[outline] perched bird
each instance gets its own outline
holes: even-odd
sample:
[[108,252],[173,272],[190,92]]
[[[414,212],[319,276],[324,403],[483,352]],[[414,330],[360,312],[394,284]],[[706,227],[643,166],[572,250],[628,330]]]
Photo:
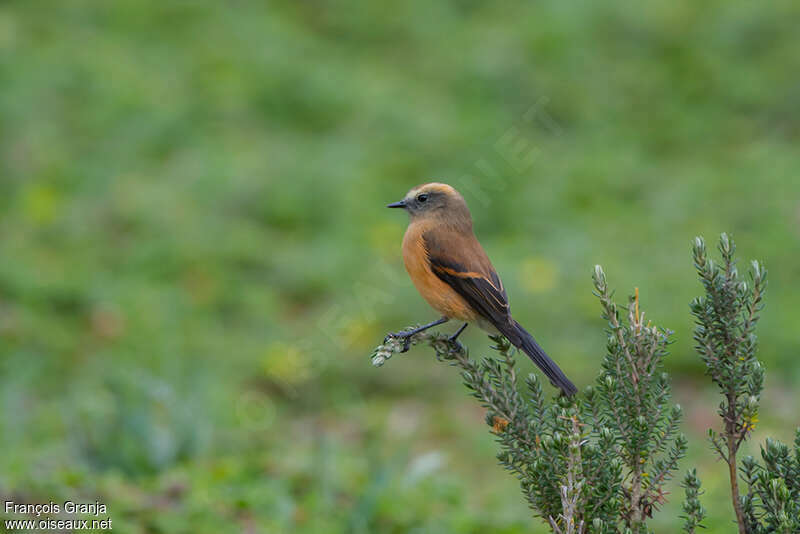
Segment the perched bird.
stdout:
[[474,235],[471,214],[462,196],[450,185],[439,183],[429,183],[413,188],[401,201],[388,204],[388,208],[403,208],[409,213],[410,221],[402,245],[404,263],[412,281],[421,295],[442,317],[435,321],[415,329],[389,335],[404,340],[404,352],[410,347],[410,336],[453,319],[466,322],[450,339],[454,342],[471,321],[490,333],[501,333],[512,344],[527,354],[553,384],[569,396],[578,390],[529,333],[512,317],[504,286],[479,242]]

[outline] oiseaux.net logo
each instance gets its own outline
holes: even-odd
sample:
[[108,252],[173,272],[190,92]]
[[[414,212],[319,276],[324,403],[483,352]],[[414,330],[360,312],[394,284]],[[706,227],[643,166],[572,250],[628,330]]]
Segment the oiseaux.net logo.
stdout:
[[52,501],[45,503],[19,503],[12,501],[4,501],[3,509],[6,515],[17,516],[3,520],[6,531],[34,530],[44,531],[83,530],[112,530],[113,526],[112,520],[107,515],[107,505],[99,501],[88,503],[76,502],[68,500],[60,504]]

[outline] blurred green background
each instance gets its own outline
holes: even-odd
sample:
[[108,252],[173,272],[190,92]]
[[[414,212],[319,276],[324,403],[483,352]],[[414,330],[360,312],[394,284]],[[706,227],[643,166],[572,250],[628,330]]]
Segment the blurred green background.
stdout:
[[[758,3],[709,2],[403,1],[389,5],[365,1],[20,1],[0,2],[0,471],[0,494],[19,503],[98,499],[108,505],[115,531],[137,533],[415,533],[543,532],[519,495],[516,481],[498,468],[481,409],[467,396],[456,373],[420,348],[373,369],[367,356],[387,331],[435,319],[404,273],[399,249],[407,217],[383,208],[418,183],[438,179],[460,188],[473,211],[476,231],[505,281],[515,315],[581,387],[595,379],[604,349],[603,322],[589,282],[592,265],[602,263],[621,300],[638,285],[649,318],[677,332],[668,364],[693,448],[681,471],[696,464],[705,486],[709,533],[732,532],[724,466],[715,461],[702,436],[715,419],[717,400],[692,349],[688,301],[700,291],[691,266],[690,240],[700,233],[713,243],[722,230],[734,234],[742,260],[764,259],[770,272],[770,288],[759,336],[768,389],[750,451],[770,435],[788,440],[800,422],[800,149],[800,4],[793,0]],[[655,526],[659,532],[677,532],[681,490],[677,487]],[[473,328],[464,337],[475,355],[487,354],[488,339]]]

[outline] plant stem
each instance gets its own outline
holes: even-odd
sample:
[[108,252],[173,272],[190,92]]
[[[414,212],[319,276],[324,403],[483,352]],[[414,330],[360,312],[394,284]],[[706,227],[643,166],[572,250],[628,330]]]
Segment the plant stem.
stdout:
[[[744,514],[742,509],[738,484],[737,461],[736,457],[738,446],[734,428],[735,423],[730,414],[726,423],[726,428],[728,451],[727,459],[730,481],[732,502],[738,526],[739,534],[748,534]],[[729,400],[729,411],[733,411],[734,401]]]

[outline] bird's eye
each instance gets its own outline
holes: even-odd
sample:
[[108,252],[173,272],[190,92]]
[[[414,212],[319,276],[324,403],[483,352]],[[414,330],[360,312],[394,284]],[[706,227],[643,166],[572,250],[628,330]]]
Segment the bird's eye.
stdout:
[[428,199],[428,195],[426,194],[421,194],[417,196],[417,201],[421,203],[423,203],[427,201]]

